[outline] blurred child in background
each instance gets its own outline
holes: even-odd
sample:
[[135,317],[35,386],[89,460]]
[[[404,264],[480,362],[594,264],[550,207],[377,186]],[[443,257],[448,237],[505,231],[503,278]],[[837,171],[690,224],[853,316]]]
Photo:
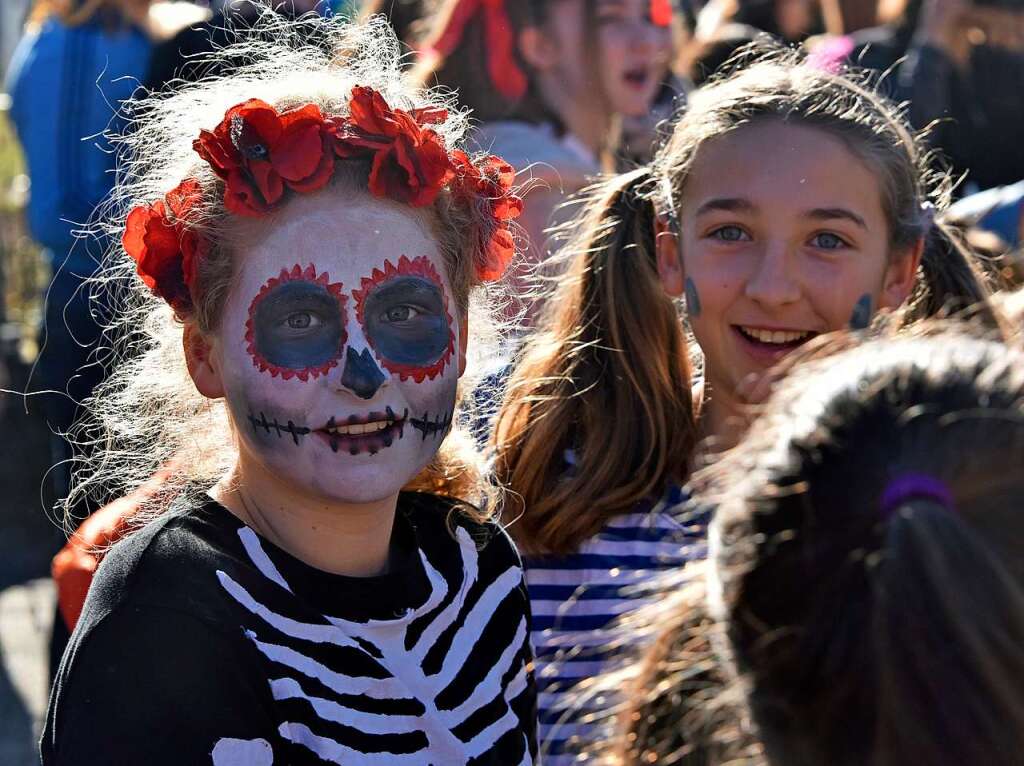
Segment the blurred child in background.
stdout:
[[451,0],[442,5],[421,51],[423,79],[456,90],[479,124],[476,139],[483,148],[503,155],[517,168],[528,168],[537,182],[527,194],[527,203],[521,223],[530,241],[526,258],[512,276],[517,292],[525,292],[529,267],[547,259],[545,230],[562,219],[554,211],[564,200],[604,168],[609,170],[617,133],[615,124],[619,115],[646,116],[667,72],[673,8],[667,0],[532,0],[483,3],[476,0]]

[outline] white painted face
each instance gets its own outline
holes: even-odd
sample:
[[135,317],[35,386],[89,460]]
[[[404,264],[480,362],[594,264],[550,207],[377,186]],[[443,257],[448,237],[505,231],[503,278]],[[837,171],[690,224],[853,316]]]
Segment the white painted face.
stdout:
[[213,351],[243,460],[297,492],[332,502],[368,503],[392,496],[431,460],[448,431],[454,407],[462,346],[460,319],[442,257],[424,221],[411,209],[365,195],[328,190],[298,197],[273,216],[258,220],[238,219],[233,235],[238,275],[224,309]]

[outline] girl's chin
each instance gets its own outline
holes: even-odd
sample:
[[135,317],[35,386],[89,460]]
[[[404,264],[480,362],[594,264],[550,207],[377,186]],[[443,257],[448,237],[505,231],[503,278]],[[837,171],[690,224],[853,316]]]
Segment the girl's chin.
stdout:
[[376,503],[394,497],[418,474],[422,466],[408,455],[392,454],[389,460],[382,451],[375,454],[366,452],[355,455],[340,451],[335,453],[325,446],[329,459],[324,459],[320,455],[315,461],[304,462],[298,456],[289,464],[267,465],[268,469],[280,479],[295,494],[315,498],[317,503],[347,505]]
[[629,93],[628,97],[617,99],[618,103],[613,106],[613,110],[625,117],[632,118],[643,118],[649,116],[652,105],[653,98],[646,98]]

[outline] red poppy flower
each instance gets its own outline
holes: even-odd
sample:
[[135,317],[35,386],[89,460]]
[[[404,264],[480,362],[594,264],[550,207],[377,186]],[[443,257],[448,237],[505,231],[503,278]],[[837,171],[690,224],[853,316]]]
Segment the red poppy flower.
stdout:
[[273,107],[258,99],[251,99],[229,109],[224,118],[212,132],[204,130],[193,144],[194,149],[226,183],[224,203],[228,211],[245,216],[263,216],[281,200],[286,186],[300,192],[311,192],[323,187],[330,180],[334,169],[330,146],[331,138],[319,107],[313,104],[279,113]]
[[196,270],[204,249],[201,238],[193,231],[186,228],[185,223],[201,192],[198,182],[188,178],[161,200],[134,208],[127,217],[122,243],[126,253],[137,263],[137,272],[147,286],[157,295],[165,300],[178,312],[188,311],[192,305],[190,288],[194,287]]
[[476,272],[480,281],[494,281],[503,275],[514,255],[514,240],[508,224],[522,213],[523,201],[512,192],[515,175],[514,169],[500,157],[490,155],[476,165],[464,152],[456,151],[452,153],[458,179],[456,192],[465,195],[475,195],[489,201],[495,226],[488,241],[480,244]]
[[375,196],[386,197],[418,207],[432,204],[453,174],[451,159],[438,134],[422,126],[444,122],[448,112],[440,109],[424,109],[407,112],[400,109],[391,109],[381,95],[369,87],[357,86],[352,89],[349,117],[334,121],[335,151],[342,159],[371,155],[373,159],[368,188]]

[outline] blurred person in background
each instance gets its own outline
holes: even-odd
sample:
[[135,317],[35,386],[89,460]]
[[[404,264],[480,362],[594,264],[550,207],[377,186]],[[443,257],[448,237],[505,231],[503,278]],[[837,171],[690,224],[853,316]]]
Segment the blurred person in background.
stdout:
[[[11,98],[10,116],[23,148],[32,185],[27,208],[28,224],[33,237],[43,246],[54,275],[47,294],[40,353],[36,371],[38,388],[59,392],[44,398],[48,422],[55,431],[66,431],[76,414],[77,404],[90,393],[103,371],[90,355],[99,337],[95,304],[81,285],[96,270],[103,244],[77,234],[112,188],[115,157],[103,133],[119,127],[118,105],[130,97],[147,69],[153,45],[149,18],[150,0],[38,0],[30,13],[26,31],[12,58],[6,86]],[[58,436],[54,438],[54,479],[58,496],[66,493],[67,471],[58,464],[69,456],[66,442]]]
[[[115,156],[104,132],[124,128],[118,105],[130,98],[148,68],[156,28],[149,15],[151,0],[37,0],[30,14],[26,29],[11,61],[6,86],[11,98],[10,117],[22,146],[32,184],[27,209],[28,228],[41,245],[54,275],[48,287],[33,389],[53,392],[40,398],[51,432],[53,469],[49,473],[52,494],[59,499],[68,494],[70,446],[62,434],[68,430],[79,412],[79,405],[103,378],[103,368],[97,356],[104,310],[101,297],[82,285],[95,272],[106,244],[93,236],[80,236],[80,229],[92,219],[93,210],[105,200],[114,183]],[[51,647],[51,666],[54,670],[69,634],[62,620],[56,619]],[[82,508],[77,512],[83,515],[92,508]]]
[[965,193],[1024,180],[1024,35],[1024,2],[1020,0],[925,0],[911,49],[898,72],[900,95],[910,101],[909,117],[918,129],[934,123],[930,141],[948,157],[955,171],[966,175]]
[[[922,6],[922,0],[878,0],[877,5],[868,0],[822,0],[822,11],[826,34],[809,40],[807,44],[812,53],[812,61],[827,68],[836,67],[845,60],[860,67],[885,72],[899,63],[906,54],[913,40]],[[894,80],[890,78],[881,83],[882,92],[899,97],[893,88]]]
[[960,228],[967,243],[976,251],[987,257],[994,271],[998,271],[998,278],[1007,286],[1019,287],[1024,284],[1024,180],[1012,185],[992,188],[961,199],[948,210],[947,217],[951,223]]
[[[458,91],[460,102],[473,111],[473,117],[481,123],[476,136],[481,148],[503,155],[516,168],[529,168],[534,183],[527,188],[527,202],[521,222],[528,237],[526,256],[511,274],[513,290],[521,296],[536,265],[547,259],[546,230],[569,216],[556,214],[557,207],[603,169],[611,169],[620,116],[647,116],[667,72],[673,10],[669,0],[530,0],[483,3],[478,0],[449,0],[442,5],[421,51],[421,79]],[[531,321],[533,306],[527,305],[525,321]]]
[[429,27],[429,23],[441,0],[362,0],[360,14],[364,17],[379,14],[387,17],[398,38],[413,50]]
[[768,33],[787,43],[797,43],[820,29],[820,0],[737,0],[733,0],[736,9],[732,21],[749,25]]
[[271,3],[263,3],[252,0],[227,0],[207,18],[184,27],[179,32],[156,47],[145,82],[147,89],[153,91],[163,90],[180,81],[194,82],[204,77],[224,75],[229,68],[244,62],[229,62],[219,59],[217,64],[211,64],[211,54],[229,45],[240,32],[253,26],[259,16],[261,7],[272,4],[279,14],[291,18],[314,12],[324,16],[331,13],[332,5],[321,0],[275,0]]
[[802,42],[810,35],[820,31],[820,10],[818,0],[709,0],[696,15],[693,34],[680,58],[682,67],[696,86],[702,84],[726,61],[743,46],[765,36],[770,36],[789,44]]

